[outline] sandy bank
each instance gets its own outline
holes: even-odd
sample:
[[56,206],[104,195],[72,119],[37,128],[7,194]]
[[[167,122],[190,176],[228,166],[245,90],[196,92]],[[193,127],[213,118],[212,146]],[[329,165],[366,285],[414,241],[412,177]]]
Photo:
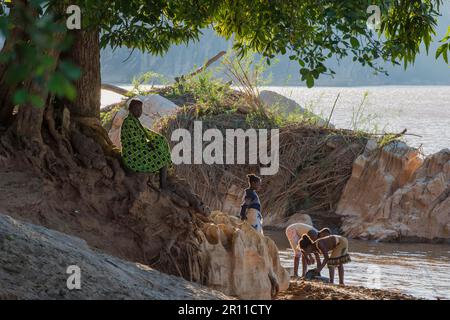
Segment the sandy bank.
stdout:
[[416,300],[414,297],[397,292],[393,292],[382,290],[351,286],[344,286],[334,285],[313,281],[291,280],[289,288],[277,297],[278,300]]
[[[197,300],[212,299],[230,299],[222,293],[188,281],[182,278],[165,274],[147,266],[119,259],[90,248],[84,240],[39,226],[19,221],[8,216],[0,214],[0,300],[5,299],[134,299],[178,300],[191,299]],[[79,280],[76,280],[76,271],[74,267],[78,268]]]

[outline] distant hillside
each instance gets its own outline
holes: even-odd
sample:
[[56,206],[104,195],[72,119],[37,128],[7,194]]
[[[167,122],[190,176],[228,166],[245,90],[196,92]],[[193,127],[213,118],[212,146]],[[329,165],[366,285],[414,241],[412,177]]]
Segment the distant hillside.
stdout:
[[[126,48],[121,48],[114,51],[108,48],[102,51],[101,55],[102,69],[102,78],[103,82],[124,83],[130,83],[135,76],[148,71],[153,71],[164,75],[171,79],[181,74],[185,74],[196,66],[200,66],[207,60],[222,50],[231,49],[231,42],[220,38],[212,30],[205,30],[199,42],[186,45],[173,46],[164,56],[154,56],[136,51],[132,52]],[[334,79],[323,75],[315,84],[321,86],[352,86],[375,85],[450,85],[450,69],[441,58],[438,62],[433,58],[438,44],[433,42],[429,55],[425,55],[425,48],[417,59],[415,65],[410,67],[405,71],[402,66],[392,66],[388,64],[382,64],[389,73],[389,76],[381,75],[374,75],[372,70],[351,61],[332,62],[328,63],[337,73]],[[279,62],[275,64],[268,70],[272,75],[272,85],[303,85],[300,80],[298,63],[288,60],[288,55],[278,57]],[[442,8],[443,15],[440,19],[436,39],[442,39],[450,22],[450,1]],[[0,35],[0,48],[3,44],[3,40]]]
[[[102,76],[104,82],[112,82],[129,83],[134,76],[147,71],[152,71],[166,75],[170,79],[190,71],[193,67],[202,65],[206,60],[222,50],[228,50],[232,44],[220,38],[211,30],[205,30],[200,42],[172,47],[167,54],[162,57],[136,52],[131,53],[130,49],[122,48],[113,52],[109,49],[102,51]],[[388,64],[382,64],[389,73],[388,78],[384,75],[373,75],[373,71],[350,61],[341,61],[340,65],[336,62],[330,64],[337,73],[335,78],[324,76],[318,81],[316,85],[329,86],[387,85],[420,85],[439,85],[450,85],[450,71],[448,67],[442,60],[436,61],[434,55],[437,46],[434,42],[428,56],[423,52],[418,58],[414,66],[410,67],[405,71],[402,66],[392,66]],[[288,55],[278,57],[279,61],[268,70],[272,73],[272,85],[301,85],[299,78],[299,68],[297,63],[290,61]],[[439,21],[438,34],[438,39],[442,38],[450,22],[450,2],[443,9],[444,14]]]

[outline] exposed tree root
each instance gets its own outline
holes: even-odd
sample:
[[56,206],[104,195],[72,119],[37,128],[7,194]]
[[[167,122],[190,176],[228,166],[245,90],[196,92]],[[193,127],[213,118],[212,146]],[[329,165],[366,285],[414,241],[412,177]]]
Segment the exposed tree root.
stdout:
[[[5,213],[86,239],[93,246],[120,257],[130,260],[152,265],[162,271],[197,280],[192,272],[198,275],[202,267],[195,256],[198,250],[198,240],[195,231],[198,227],[196,215],[209,213],[202,206],[201,201],[180,181],[174,177],[169,177],[169,188],[163,192],[154,186],[155,191],[147,185],[147,181],[157,178],[144,174],[129,174],[124,171],[113,151],[109,156],[93,138],[85,135],[86,131],[94,137],[100,137],[109,146],[99,122],[88,119],[75,119],[76,123],[70,125],[70,142],[61,126],[56,127],[54,109],[48,108],[44,117],[43,142],[38,146],[38,150],[23,141],[18,149],[17,137],[9,133],[0,133],[0,161],[7,172],[20,172],[26,170],[30,179],[38,180],[42,190],[39,201],[28,202],[24,199],[20,203],[0,201],[0,210]],[[25,208],[19,211],[15,209],[19,205]]]

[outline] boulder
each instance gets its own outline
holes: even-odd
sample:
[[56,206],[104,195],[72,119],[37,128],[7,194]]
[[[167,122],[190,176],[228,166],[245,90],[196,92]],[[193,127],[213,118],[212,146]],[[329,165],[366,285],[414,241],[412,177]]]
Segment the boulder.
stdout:
[[[317,115],[306,109],[302,107],[294,100],[280,94],[276,92],[268,90],[262,90],[259,94],[259,100],[269,108],[274,108],[286,115],[291,114],[301,114],[310,120],[314,120],[313,122],[317,125],[322,126],[326,125],[327,121],[321,118]],[[330,129],[335,127],[331,124],[329,124]]]
[[230,215],[235,216],[239,216],[240,214],[241,205],[243,200],[242,198],[243,196],[243,191],[242,187],[235,185],[237,184],[232,184],[226,191],[225,198],[222,205],[221,211]]
[[415,240],[426,241],[446,239],[450,239],[450,150],[445,149],[422,160],[418,150],[409,147],[401,142],[394,142],[380,149],[375,148],[373,142],[369,142],[365,152],[357,158],[353,166],[352,175],[347,184],[338,205],[336,213],[343,216],[342,229],[346,235],[355,238],[386,240]]
[[[151,95],[139,96],[135,97],[139,99],[143,102],[143,113],[140,119],[141,124],[147,128],[151,128],[156,119],[167,115],[175,111],[178,106],[171,101],[157,94],[149,94]],[[108,134],[111,140],[117,147],[121,148],[120,131],[123,121],[126,117],[128,115],[128,111],[126,107],[123,107],[113,116],[111,129],[110,129]]]
[[206,282],[207,286],[231,296],[235,296],[241,299],[270,299],[274,293],[275,283],[281,292],[289,287],[289,276],[287,271],[281,266],[277,248],[273,240],[258,233],[246,222],[241,222],[239,218],[216,211],[212,213],[211,218],[214,222],[203,225],[202,255],[205,261],[209,261],[209,269]]
[[275,107],[277,106],[281,108],[283,112],[289,113],[290,112],[295,112],[304,113],[308,111],[303,108],[294,100],[280,94],[276,92],[268,90],[262,90],[259,94],[259,99],[265,104],[270,107]]
[[[155,270],[147,266],[122,260],[118,258],[90,249],[84,240],[39,226],[19,221],[5,215],[0,215],[0,299],[159,299],[169,300],[178,299],[230,299],[222,293],[201,286],[177,277],[168,275]],[[78,266],[80,273],[80,289],[73,288],[69,289],[66,282],[74,283],[68,278],[75,273],[68,266]]]
[[264,221],[264,225],[263,227],[271,228],[272,229],[285,229],[290,225],[296,223],[302,223],[310,225],[314,225],[311,216],[302,212],[297,212],[290,216],[285,218],[280,218],[276,216],[268,216]]

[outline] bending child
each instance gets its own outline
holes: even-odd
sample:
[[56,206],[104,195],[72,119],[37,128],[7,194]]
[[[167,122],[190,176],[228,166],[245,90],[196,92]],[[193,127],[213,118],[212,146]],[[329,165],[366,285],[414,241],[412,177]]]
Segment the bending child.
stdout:
[[[309,255],[302,255],[301,251],[298,247],[299,242],[301,238],[304,234],[308,235],[314,241],[322,237],[329,236],[331,233],[328,228],[324,228],[319,231],[317,229],[310,225],[302,223],[296,223],[288,226],[285,231],[291,247],[294,251],[294,276],[298,278],[298,270],[300,259],[301,257],[302,263],[302,277],[305,277],[307,269],[307,265],[314,263],[314,260],[309,253]],[[314,252],[316,262],[318,268],[320,264],[320,257],[318,252]]]
[[[332,235],[318,239],[319,240],[314,241],[307,235],[303,235],[299,243],[299,246],[303,254],[310,254],[314,252],[320,252],[324,257],[322,262],[318,267],[316,272],[320,274],[325,265],[328,265],[330,278],[330,283],[334,283],[334,279],[335,267],[337,267],[339,272],[339,283],[344,286],[344,269],[343,265],[351,261],[348,251],[348,240],[344,237],[337,235]],[[331,255],[328,254],[331,250]]]

